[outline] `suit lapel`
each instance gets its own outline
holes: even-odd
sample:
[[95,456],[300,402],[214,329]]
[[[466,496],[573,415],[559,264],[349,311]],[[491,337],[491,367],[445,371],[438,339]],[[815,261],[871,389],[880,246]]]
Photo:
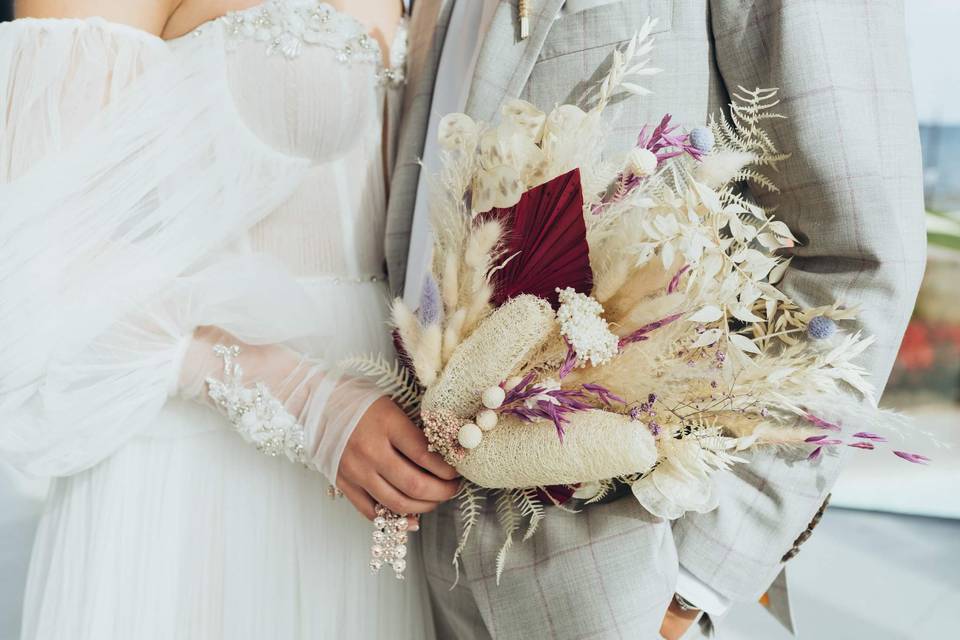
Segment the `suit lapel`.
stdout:
[[476,119],[488,122],[493,121],[503,101],[519,95],[527,81],[553,23],[565,0],[533,0],[534,13],[530,17],[530,36],[520,41],[515,0],[501,0],[482,45],[476,66],[466,107],[466,113]]
[[[405,93],[404,106],[404,114],[409,112],[407,108],[415,96],[434,84],[442,46],[453,0],[418,0],[415,10],[412,15],[409,29],[410,37],[407,60],[408,78],[408,89]],[[426,126],[425,120],[422,126]]]
[[398,146],[393,176],[391,180],[384,244],[386,264],[391,288],[396,294],[401,290],[405,273],[410,232],[420,169],[419,159],[422,155],[438,64],[454,0],[416,0],[410,24],[410,38],[407,63],[407,84],[405,88]]

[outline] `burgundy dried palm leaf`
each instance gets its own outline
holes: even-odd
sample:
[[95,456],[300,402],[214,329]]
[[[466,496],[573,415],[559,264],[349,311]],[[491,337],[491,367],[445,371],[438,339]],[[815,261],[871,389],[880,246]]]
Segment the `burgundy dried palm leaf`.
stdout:
[[494,273],[494,304],[499,306],[509,299],[522,294],[531,294],[547,300],[556,308],[558,304],[557,288],[573,287],[578,292],[589,293],[592,285],[592,277],[583,211],[583,199],[579,169],[574,169],[524,193],[518,203],[510,208],[493,210],[490,215],[501,219],[505,224],[504,254],[507,261],[506,265]]

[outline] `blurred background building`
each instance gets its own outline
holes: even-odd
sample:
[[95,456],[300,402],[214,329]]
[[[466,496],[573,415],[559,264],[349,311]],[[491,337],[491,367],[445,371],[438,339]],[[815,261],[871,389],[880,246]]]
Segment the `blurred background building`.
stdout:
[[[833,502],[817,531],[790,566],[790,579],[801,637],[819,640],[859,639],[890,640],[957,637],[955,615],[960,609],[960,284],[960,65],[956,64],[960,29],[960,0],[906,0],[907,28],[923,151],[925,193],[930,246],[927,272],[917,306],[882,404],[916,416],[918,425],[954,447],[920,451],[934,459],[930,467],[911,466],[888,455],[855,455],[834,491]],[[0,640],[16,639],[26,566],[25,549],[30,547],[46,486],[0,464]],[[727,640],[774,640],[790,638],[758,605],[735,607],[724,625]],[[0,0],[0,20],[10,19],[12,2]],[[830,1],[818,2],[829,13]]]

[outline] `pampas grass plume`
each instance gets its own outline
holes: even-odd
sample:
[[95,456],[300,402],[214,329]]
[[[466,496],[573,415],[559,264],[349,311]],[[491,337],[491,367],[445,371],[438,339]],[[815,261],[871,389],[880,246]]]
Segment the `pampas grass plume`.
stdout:
[[409,352],[415,348],[420,338],[420,325],[415,315],[403,301],[402,298],[396,298],[393,303],[391,311],[393,322],[399,333],[404,349]]
[[459,290],[459,256],[450,251],[445,257],[443,264],[443,272],[441,276],[442,284],[442,293],[443,301],[448,313],[452,313],[458,304]]
[[462,337],[462,332],[467,313],[465,309],[457,309],[450,317],[444,332],[442,354],[442,360],[444,364],[449,360],[457,346],[460,344]]
[[430,386],[435,382],[441,367],[442,331],[439,324],[433,324],[423,329],[421,339],[415,348],[410,353],[411,360],[418,378],[423,386]]
[[727,183],[732,179],[747,165],[756,159],[755,154],[737,151],[721,151],[704,157],[702,161],[696,170],[695,176],[697,180],[711,188],[717,188]]

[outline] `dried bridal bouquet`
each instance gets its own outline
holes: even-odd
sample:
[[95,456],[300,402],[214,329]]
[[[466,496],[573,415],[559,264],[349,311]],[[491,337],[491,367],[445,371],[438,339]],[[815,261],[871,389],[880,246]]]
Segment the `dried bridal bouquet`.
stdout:
[[[776,115],[776,90],[739,91],[728,115],[684,133],[666,117],[639,132],[636,147],[616,163],[603,158],[603,110],[618,93],[645,94],[637,79],[658,72],[646,62],[652,47],[649,22],[623,51],[615,51],[609,73],[584,99],[585,108],[563,104],[547,114],[521,99],[505,103],[499,125],[484,125],[462,114],[447,115],[440,124],[439,139],[446,159],[430,204],[434,238],[432,264],[416,311],[397,301],[392,308],[402,366],[360,358],[351,363],[364,373],[377,374],[386,388],[420,420],[431,446],[466,478],[460,495],[463,524],[460,551],[466,543],[487,489],[498,491],[497,507],[506,535],[498,570],[524,518],[529,539],[551,503],[559,505],[571,496],[595,502],[623,482],[648,512],[671,520],[690,510],[704,512],[717,506],[710,474],[744,460],[737,453],[755,447],[799,448],[815,459],[830,447],[873,448],[885,438],[865,430],[846,435],[838,424],[896,425],[900,417],[877,410],[864,370],[854,362],[873,339],[842,329],[856,314],[840,305],[801,309],[775,287],[791,262],[777,254],[797,241],[787,226],[742,194],[741,184],[776,193],[777,187],[767,174],[784,158],[761,126]],[[927,462],[922,455],[894,451],[909,462]]]

